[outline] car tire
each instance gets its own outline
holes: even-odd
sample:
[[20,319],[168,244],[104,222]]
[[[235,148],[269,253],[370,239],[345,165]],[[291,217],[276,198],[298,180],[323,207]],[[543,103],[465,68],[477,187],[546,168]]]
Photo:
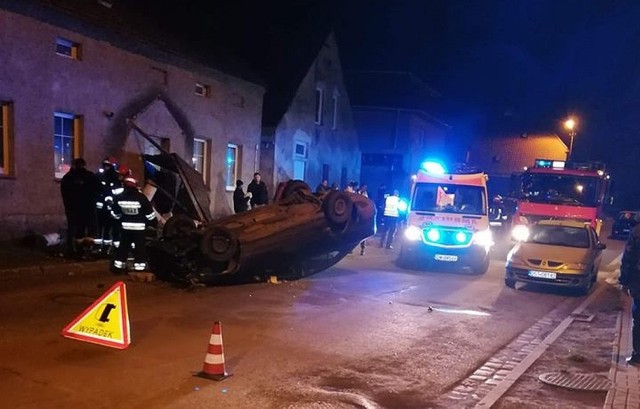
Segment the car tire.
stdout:
[[303,192],[307,194],[311,195],[312,193],[311,189],[308,184],[301,180],[292,180],[288,181],[281,195],[280,199],[282,200],[287,198],[299,192]]
[[353,209],[353,204],[351,199],[347,193],[339,191],[332,191],[327,195],[322,204],[323,211],[327,219],[332,223],[338,225],[346,223],[350,219]]
[[512,279],[505,278],[504,283],[505,281],[505,286],[509,288],[514,289],[516,288],[516,280]]
[[588,295],[591,291],[595,285],[597,281],[597,270],[593,271],[588,281],[581,287],[580,288],[580,293],[583,295]]
[[201,240],[201,252],[214,261],[229,261],[236,253],[239,246],[237,237],[229,229],[219,226],[213,226],[206,230]]
[[485,274],[488,270],[490,263],[490,259],[488,255],[481,261],[481,262],[470,267],[475,275],[480,275]]
[[168,219],[165,224],[162,231],[164,237],[172,237],[180,235],[188,235],[194,233],[196,230],[196,226],[194,220],[190,217],[186,215],[182,214],[176,214]]

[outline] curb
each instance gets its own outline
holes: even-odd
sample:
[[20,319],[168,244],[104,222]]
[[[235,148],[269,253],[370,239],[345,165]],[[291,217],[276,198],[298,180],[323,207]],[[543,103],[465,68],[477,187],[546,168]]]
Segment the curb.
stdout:
[[0,269],[0,282],[5,281],[27,278],[60,276],[78,274],[88,274],[103,271],[108,271],[109,267],[109,260],[97,260],[95,261],[77,262],[67,263],[41,264],[11,269]]

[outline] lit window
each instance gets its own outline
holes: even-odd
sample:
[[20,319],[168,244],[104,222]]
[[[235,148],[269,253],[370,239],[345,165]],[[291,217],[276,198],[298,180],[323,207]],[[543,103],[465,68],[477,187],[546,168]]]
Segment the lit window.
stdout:
[[303,142],[296,141],[294,149],[293,174],[293,178],[297,180],[305,180],[306,172],[306,165],[308,152],[307,151],[308,147],[307,143]]
[[54,115],[54,161],[55,177],[59,179],[69,171],[73,159],[82,156],[82,117],[68,113],[56,112]]
[[333,113],[332,120],[332,129],[337,129],[338,121],[338,96],[334,94],[332,101],[333,104],[332,109]]
[[238,178],[239,170],[239,147],[234,144],[228,144],[227,147],[225,161],[226,170],[225,174],[226,190],[235,190],[235,183]]
[[0,175],[10,175],[12,172],[12,162],[13,156],[12,145],[13,141],[12,126],[12,103],[0,101]]
[[202,97],[209,97],[210,93],[210,88],[208,85],[201,83],[196,83],[195,86],[195,94]]
[[209,144],[206,140],[198,138],[194,138],[192,162],[194,169],[203,175],[203,179],[206,184],[208,182],[209,166],[208,160],[209,158],[208,148]]
[[58,55],[62,55],[76,60],[80,60],[80,44],[71,41],[63,38],[58,37],[56,40],[56,52]]
[[317,90],[316,88],[315,99],[315,123],[319,125],[323,124],[322,123],[323,101],[323,90],[318,88]]

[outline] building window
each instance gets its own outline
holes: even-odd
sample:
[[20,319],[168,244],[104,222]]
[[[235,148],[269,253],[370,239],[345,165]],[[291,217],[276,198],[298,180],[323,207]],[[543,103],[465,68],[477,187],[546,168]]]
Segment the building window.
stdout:
[[332,99],[332,129],[337,129],[338,123],[338,96],[334,95]]
[[194,169],[203,175],[204,184],[208,183],[209,177],[209,142],[206,140],[198,138],[194,138],[192,162]]
[[82,117],[64,112],[54,112],[54,161],[55,177],[59,179],[69,171],[72,160],[82,156]]
[[202,83],[196,83],[195,86],[195,94],[202,97],[209,97],[210,95],[210,86]]
[[317,87],[315,94],[315,123],[319,125],[323,124],[322,123],[323,103],[323,90],[318,88]]
[[0,175],[12,175],[13,143],[13,137],[12,120],[13,122],[12,105],[10,102],[6,102],[0,101]]
[[59,37],[56,40],[56,53],[59,55],[65,56],[75,60],[80,60],[81,55],[80,52],[81,48],[79,43],[76,43],[66,39]]
[[227,145],[225,162],[226,166],[225,178],[226,184],[226,190],[235,190],[235,183],[238,178],[239,172],[239,146],[231,143]]
[[297,180],[305,180],[306,168],[306,164],[308,156],[308,144],[304,142],[295,141],[294,156],[293,178]]

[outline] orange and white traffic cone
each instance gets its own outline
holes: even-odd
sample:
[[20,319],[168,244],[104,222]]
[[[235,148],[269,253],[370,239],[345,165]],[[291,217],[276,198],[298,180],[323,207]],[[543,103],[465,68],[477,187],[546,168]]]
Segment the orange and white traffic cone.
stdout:
[[223,347],[222,336],[221,323],[217,320],[213,326],[208,348],[205,358],[202,371],[197,374],[197,376],[218,381],[223,380],[232,375],[226,372],[225,367]]

